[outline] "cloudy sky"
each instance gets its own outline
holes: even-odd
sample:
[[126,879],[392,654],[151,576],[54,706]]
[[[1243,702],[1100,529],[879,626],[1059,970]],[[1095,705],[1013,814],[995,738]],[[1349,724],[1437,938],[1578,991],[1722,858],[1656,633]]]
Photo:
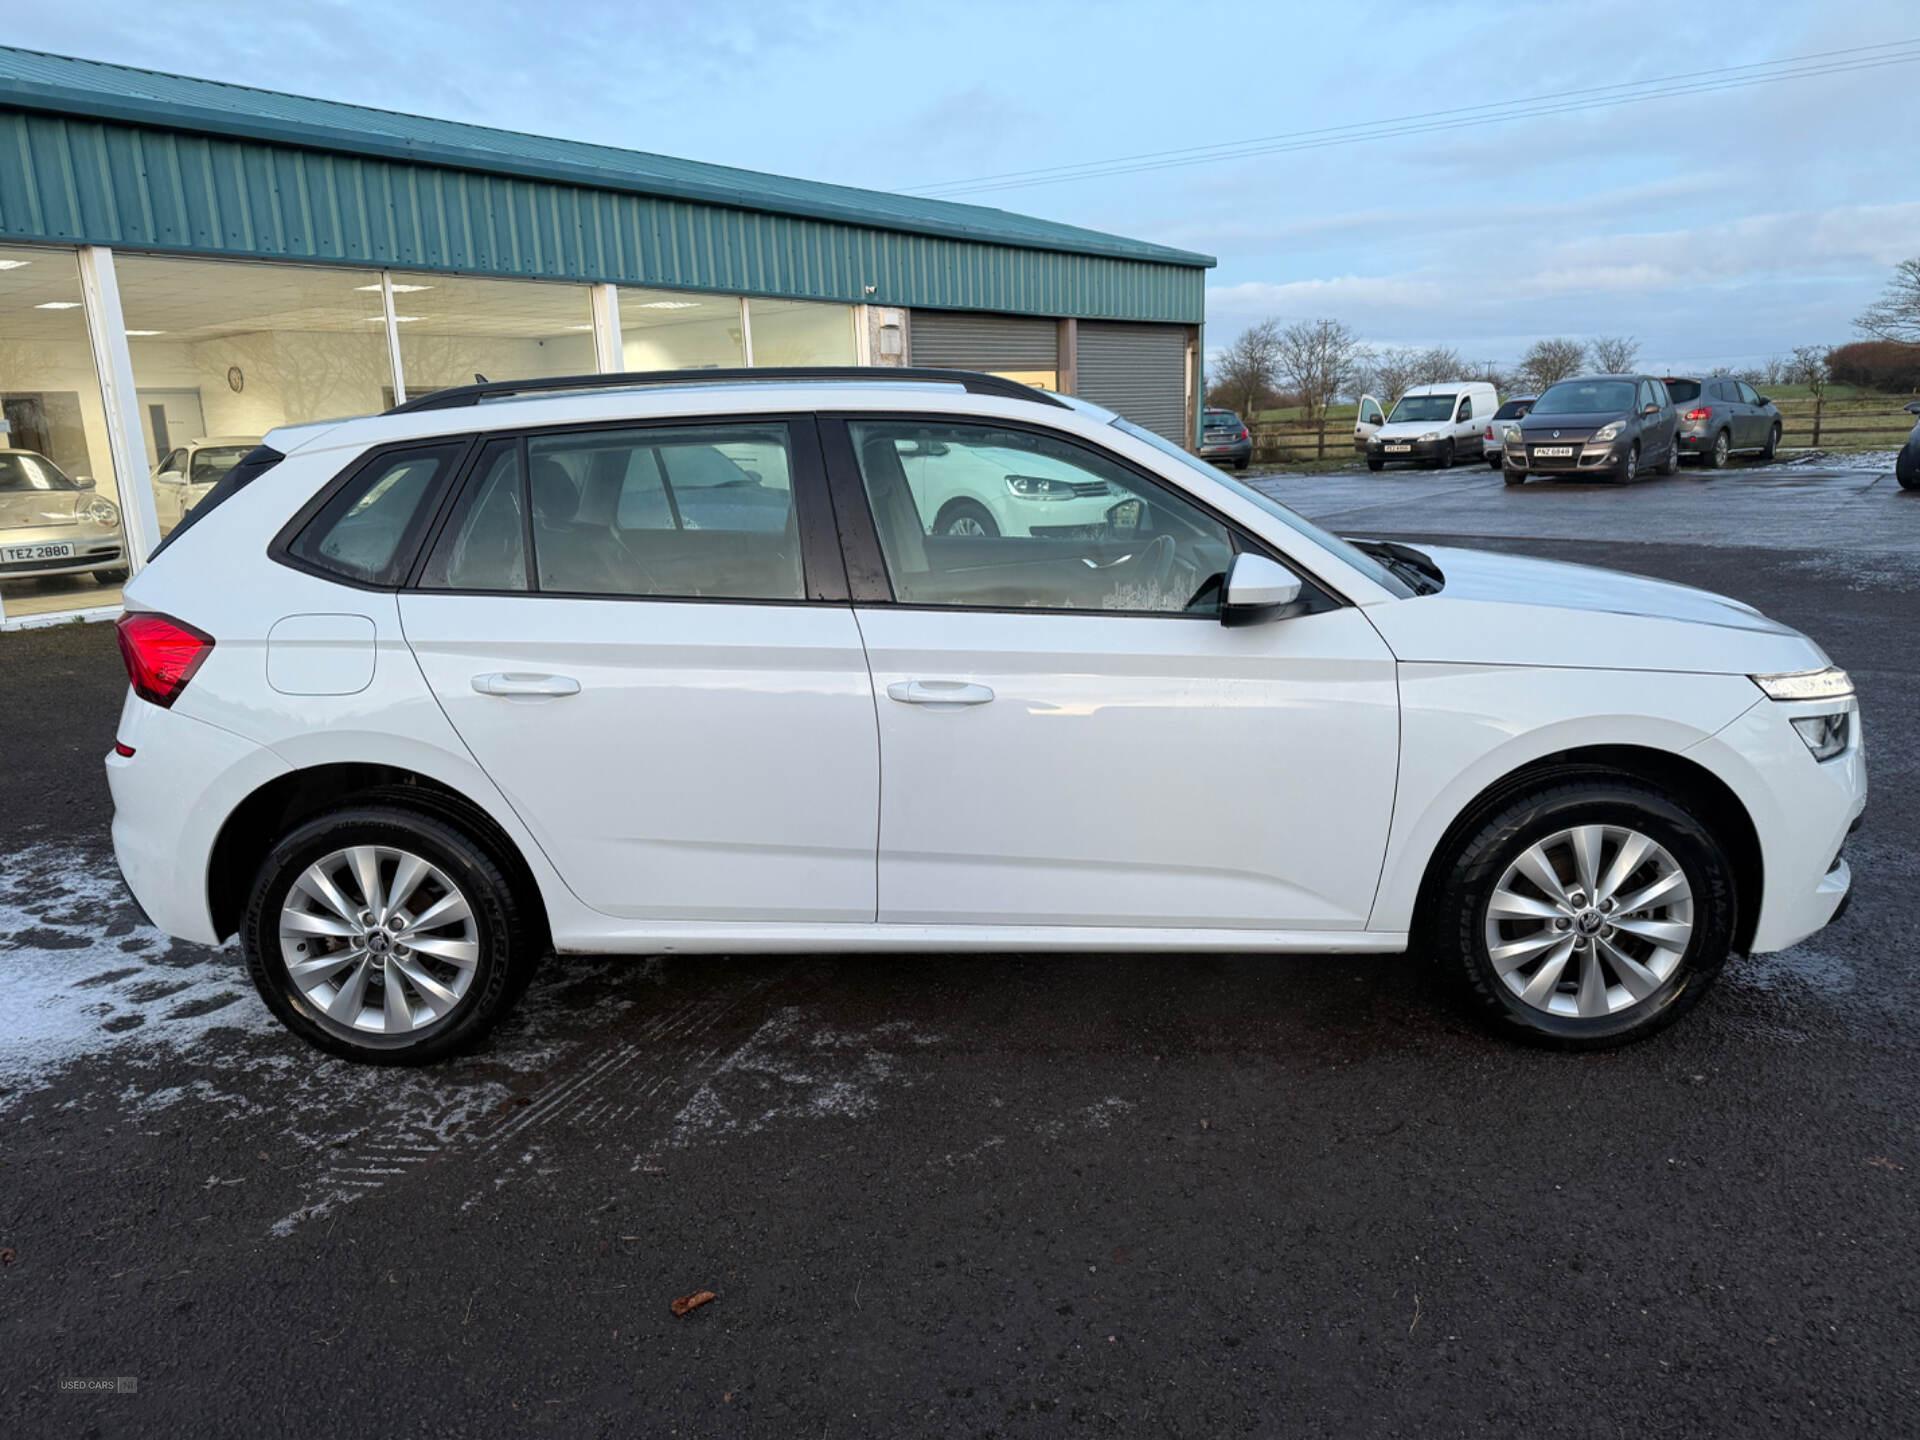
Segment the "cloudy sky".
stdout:
[[[309,0],[294,6],[241,6],[210,0],[90,0],[86,5],[21,7],[5,38],[16,45],[881,189],[904,189],[1544,97],[1920,37],[1914,0],[1688,5],[1621,0],[1553,3],[1153,4],[873,0],[791,5],[737,0],[573,0],[563,5],[477,0]],[[1920,252],[1920,160],[1912,141],[1920,62],[1503,122],[967,194],[964,198],[1211,253],[1209,345],[1261,318],[1341,317],[1376,344],[1453,344],[1471,359],[1510,360],[1538,336],[1632,333],[1651,365],[1751,364],[1801,343],[1841,343],[1896,261]]]

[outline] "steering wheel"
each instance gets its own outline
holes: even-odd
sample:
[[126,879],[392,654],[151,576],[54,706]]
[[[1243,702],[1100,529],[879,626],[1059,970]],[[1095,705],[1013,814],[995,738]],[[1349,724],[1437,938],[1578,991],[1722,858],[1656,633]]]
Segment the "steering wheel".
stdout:
[[1121,566],[1119,578],[1125,584],[1137,587],[1150,594],[1162,589],[1170,579],[1176,557],[1176,541],[1169,535],[1163,534],[1156,537],[1129,562]]

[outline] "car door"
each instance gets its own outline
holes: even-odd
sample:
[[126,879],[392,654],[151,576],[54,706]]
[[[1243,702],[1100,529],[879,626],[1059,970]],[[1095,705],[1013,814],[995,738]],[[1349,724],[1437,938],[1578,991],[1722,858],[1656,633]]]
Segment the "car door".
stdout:
[[1460,398],[1455,413],[1452,430],[1457,450],[1462,456],[1482,454],[1485,449],[1471,394],[1463,394]]
[[1359,398],[1354,433],[1356,449],[1364,449],[1366,444],[1385,422],[1384,412],[1379,401],[1370,394],[1364,394]]
[[486,444],[400,605],[407,637],[446,716],[582,901],[609,915],[685,921],[872,922],[879,759],[871,682],[838,557],[811,419],[779,418],[614,426],[500,437]]
[[1090,522],[1029,525],[1023,535],[944,537],[915,505],[901,456],[919,447],[929,469],[924,421],[854,417],[824,432],[837,505],[880,718],[879,916],[882,923],[1334,930],[1364,927],[1384,849],[1398,761],[1395,661],[1361,611],[1325,596],[1311,614],[1234,629],[1218,621],[1220,584],[1235,550],[1252,542],[1174,488],[1085,443],[1029,427],[935,421],[932,438],[953,453],[996,453],[1025,468],[1072,468],[1076,497],[1105,486],[1105,510]]
[[1767,411],[1756,391],[1744,381],[1731,382],[1736,386],[1743,413],[1747,419],[1747,438],[1742,444],[1755,449],[1764,448],[1768,441],[1773,418]]

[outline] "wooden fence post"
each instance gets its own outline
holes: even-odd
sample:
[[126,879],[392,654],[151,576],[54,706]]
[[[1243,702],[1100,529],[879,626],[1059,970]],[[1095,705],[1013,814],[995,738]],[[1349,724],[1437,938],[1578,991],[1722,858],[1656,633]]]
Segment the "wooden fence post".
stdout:
[[1820,444],[1822,417],[1824,398],[1824,394],[1816,394],[1814,408],[1812,437],[1811,446],[1816,449]]

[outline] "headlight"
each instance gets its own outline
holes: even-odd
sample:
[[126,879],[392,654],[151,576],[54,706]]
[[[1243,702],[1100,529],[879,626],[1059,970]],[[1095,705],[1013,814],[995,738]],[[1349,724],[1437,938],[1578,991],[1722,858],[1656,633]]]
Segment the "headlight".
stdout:
[[1590,443],[1605,443],[1617,439],[1623,430],[1624,422],[1618,421],[1609,424],[1596,431],[1590,438]]
[[[1065,500],[1078,498],[1075,483],[1064,479],[1013,474],[1005,477],[1008,488],[1013,495],[1026,499],[1049,500]],[[1100,493],[1105,494],[1111,493],[1110,488]]]
[[1419,438],[1421,442],[1430,442],[1437,441],[1442,438],[1440,432],[1436,431],[1432,431],[1422,434]]
[[1752,680],[1763,692],[1776,701],[1813,701],[1843,698],[1854,694],[1854,686],[1846,671],[1836,666],[1829,666],[1823,670],[1751,676]]
[[1515,447],[1523,445],[1523,439],[1520,427],[1511,424],[1504,429],[1504,445],[1511,447]]
[[101,499],[95,499],[88,507],[88,515],[103,527],[116,527],[120,521],[117,509],[110,503]]
[[1794,718],[1790,722],[1817,761],[1826,761],[1844,753],[1848,744],[1851,712],[1842,711],[1829,714]]

